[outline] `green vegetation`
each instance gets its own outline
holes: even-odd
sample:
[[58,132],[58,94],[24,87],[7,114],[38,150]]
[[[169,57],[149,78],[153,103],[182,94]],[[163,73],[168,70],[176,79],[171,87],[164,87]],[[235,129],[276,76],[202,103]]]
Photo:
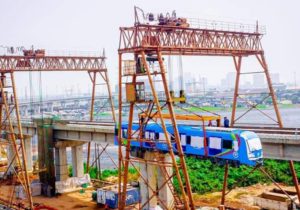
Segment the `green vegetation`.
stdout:
[[111,113],[105,112],[98,112],[100,113],[96,112],[98,113],[94,112],[94,116],[101,117],[111,116]]
[[[220,191],[222,190],[223,179],[224,171],[224,167],[213,163],[209,160],[201,160],[196,158],[190,157],[186,157],[186,162],[190,179],[191,185],[193,192],[201,194],[209,192]],[[250,171],[254,168],[243,165],[239,167],[229,167],[228,186],[229,189],[236,186],[239,187],[244,187],[259,183],[271,183],[271,181],[266,177],[258,170],[255,171],[249,175]],[[288,162],[286,161],[264,160],[264,166],[265,170],[269,173],[276,182],[282,183],[287,185],[291,185],[293,184]],[[114,169],[110,170],[106,169],[102,171],[101,178],[103,181],[110,177],[118,177],[118,170]],[[129,168],[129,174],[130,180],[138,180],[138,174],[136,170],[132,168]],[[90,174],[91,178],[96,178],[97,172],[97,167],[91,167]],[[300,181],[300,163],[295,163],[295,168]],[[179,191],[178,181],[175,177],[173,181],[177,191]],[[72,166],[69,166],[69,175],[72,176]],[[84,170],[86,173],[86,164],[84,164]],[[247,177],[243,182],[239,181],[246,177]]]
[[258,104],[256,107],[256,108],[261,109],[266,109],[268,107],[264,104]]
[[194,112],[200,112],[204,110],[209,111],[211,112],[224,110],[224,108],[222,107],[206,106],[204,106],[200,108],[196,107],[193,107],[187,108],[189,111]]
[[[211,112],[227,111],[231,111],[232,108],[230,107],[220,107],[208,106],[204,106],[202,107],[192,107],[186,108],[188,111],[193,112],[203,112],[203,110],[205,110]],[[284,109],[289,108],[294,108],[298,106],[294,104],[277,104],[280,106],[278,107]],[[264,104],[259,104],[258,103],[257,108],[262,110],[269,109],[273,109],[273,108]],[[245,110],[248,108],[241,106],[237,106],[237,110]],[[176,112],[184,112],[184,111],[180,109],[176,109]]]
[[[222,187],[224,172],[224,166],[220,166],[216,164],[212,164],[210,160],[201,160],[191,157],[187,157],[186,162],[190,179],[191,185],[193,192],[199,193],[201,194],[209,192],[217,191],[221,191]],[[230,167],[229,171],[228,182],[228,188],[230,189],[235,186],[242,187],[249,186],[258,183],[270,183],[271,181],[267,178],[258,170],[254,171],[252,174],[248,175],[253,168],[246,166],[241,166],[239,167]],[[265,170],[269,173],[276,182],[283,183],[287,185],[292,185],[292,177],[289,169],[289,165],[287,161],[264,160],[264,166]],[[300,163],[295,163],[295,168],[297,172],[298,178],[300,180]],[[174,178],[175,187],[177,191],[179,190],[178,181]],[[236,182],[242,179],[247,176],[249,177],[245,181],[241,182]]]
[[295,104],[279,104],[279,107],[282,108],[295,108],[298,106]]
[[[114,169],[106,169],[102,171],[101,172],[101,180],[105,180],[110,177],[118,177],[118,170]],[[98,168],[96,167],[90,167],[89,174],[92,179],[93,179],[97,178],[97,172]],[[129,168],[129,173],[131,176],[131,178],[136,180],[137,178],[137,171],[133,168]],[[68,168],[69,176],[72,177],[72,165],[69,165]],[[84,173],[87,173],[86,167],[86,163],[84,163]]]

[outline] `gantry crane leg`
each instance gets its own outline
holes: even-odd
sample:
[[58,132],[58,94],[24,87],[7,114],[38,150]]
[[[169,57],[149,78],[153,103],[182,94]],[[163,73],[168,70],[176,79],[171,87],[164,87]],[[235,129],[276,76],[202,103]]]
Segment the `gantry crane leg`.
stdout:
[[[21,121],[18,104],[18,99],[16,89],[16,87],[13,70],[9,72],[3,73],[1,75],[0,87],[1,91],[1,98],[2,108],[5,108],[1,112],[1,131],[6,131],[9,136],[9,142],[13,147],[14,156],[11,161],[8,165],[15,165],[11,163],[16,159],[17,161],[17,170],[14,170],[15,174],[13,174],[17,177],[25,191],[28,201],[28,208],[33,209],[33,202],[31,194],[30,183],[27,168],[27,164],[24,143],[24,139],[21,125]],[[12,118],[14,113],[16,118],[17,124],[17,138],[13,126]],[[20,147],[18,147],[16,140],[18,137],[20,141]],[[10,78],[11,85],[7,85],[8,78]],[[12,91],[10,97],[8,95],[8,90]],[[19,154],[21,150],[22,162]],[[5,116],[3,115],[3,111],[4,111]],[[2,129],[6,127],[8,129]],[[9,77],[6,76],[9,75]],[[13,200],[10,201],[13,202]]]

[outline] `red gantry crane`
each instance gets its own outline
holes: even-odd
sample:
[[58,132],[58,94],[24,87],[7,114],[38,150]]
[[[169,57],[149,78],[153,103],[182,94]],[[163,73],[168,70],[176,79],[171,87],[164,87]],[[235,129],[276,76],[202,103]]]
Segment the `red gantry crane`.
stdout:
[[[135,25],[128,27],[120,27],[119,56],[119,120],[118,129],[119,151],[119,169],[124,168],[119,173],[119,209],[125,209],[126,192],[128,180],[128,168],[138,162],[142,163],[146,161],[130,155],[130,140],[133,139],[148,143],[151,139],[143,139],[142,129],[150,120],[154,120],[161,125],[165,135],[164,139],[168,147],[172,162],[163,162],[157,157],[153,159],[151,163],[159,166],[165,173],[165,182],[156,189],[150,189],[151,195],[146,202],[142,204],[141,209],[155,197],[166,184],[169,188],[174,198],[174,203],[172,208],[158,199],[162,208],[167,209],[173,208],[178,209],[195,209],[188,175],[182,147],[178,146],[177,155],[179,159],[176,159],[171,143],[181,144],[179,133],[177,127],[177,120],[183,117],[176,117],[173,103],[181,101],[177,99],[171,94],[167,80],[167,70],[165,66],[163,56],[223,56],[232,58],[236,71],[235,86],[232,105],[231,126],[236,126],[241,118],[251,110],[256,109],[274,122],[279,128],[283,126],[272,83],[261,40],[265,32],[265,27],[257,24],[249,25],[237,23],[195,20],[177,17],[175,12],[165,15],[161,14],[145,13],[139,8],[135,6]],[[243,73],[241,68],[242,60],[250,56],[254,56],[263,69],[259,72],[247,72],[246,74],[262,73],[267,78],[268,91],[266,99],[270,96],[275,113],[275,119],[260,110],[258,104],[250,104],[249,109],[239,117],[235,116],[238,98],[245,100],[239,90],[240,78]],[[143,118],[140,122],[141,127],[139,132],[132,129],[135,109]],[[130,103],[128,119],[124,119],[122,111],[125,103]],[[127,137],[123,137],[121,129],[121,123],[128,120]],[[170,121],[175,135],[170,137],[166,127],[166,120]],[[181,197],[174,189],[172,178],[177,177]],[[139,171],[139,174],[146,185],[151,188],[147,179]],[[174,174],[167,173],[167,167],[173,167]],[[126,90],[126,101],[123,103],[123,90]],[[151,92],[147,95],[145,91],[147,85]],[[125,154],[122,150],[122,146],[126,147]],[[156,81],[161,82],[159,87]],[[163,94],[163,100],[159,96]],[[142,106],[147,107],[142,110]]]
[[[115,112],[114,107],[107,70],[105,62],[106,58],[104,54],[100,56],[50,56],[45,53],[45,50],[41,49],[37,50],[32,49],[30,50],[23,50],[23,55],[0,55],[0,72],[1,76],[0,89],[0,119],[1,133],[3,137],[7,136],[0,143],[13,146],[13,158],[9,163],[2,180],[0,180],[0,185],[6,184],[9,179],[11,183],[10,195],[9,193],[7,198],[1,197],[0,202],[10,207],[19,208],[33,209],[33,202],[30,187],[30,182],[27,170],[26,159],[24,144],[24,139],[22,131],[21,119],[18,105],[17,86],[18,86],[14,76],[16,72],[32,72],[36,71],[41,72],[60,72],[64,71],[73,72],[87,72],[92,82],[92,90],[90,114],[90,120],[93,121],[94,103],[95,101],[96,87],[99,81],[103,81],[106,87],[111,108],[113,121],[115,121]],[[26,199],[22,201],[15,198],[15,187],[18,182],[23,189],[26,195]],[[7,177],[7,171],[10,166],[13,166],[14,173],[11,177]],[[89,143],[87,164],[89,167],[89,157],[90,145]],[[17,123],[17,133],[13,128],[13,123]],[[40,176],[46,173],[51,173],[43,171],[44,172],[40,172]],[[39,168],[43,168],[41,164]]]

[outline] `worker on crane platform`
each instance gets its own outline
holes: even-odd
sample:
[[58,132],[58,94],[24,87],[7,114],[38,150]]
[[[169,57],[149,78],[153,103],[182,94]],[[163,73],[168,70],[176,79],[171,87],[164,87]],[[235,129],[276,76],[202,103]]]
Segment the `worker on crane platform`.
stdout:
[[224,127],[228,128],[229,126],[229,119],[226,117],[224,117]]

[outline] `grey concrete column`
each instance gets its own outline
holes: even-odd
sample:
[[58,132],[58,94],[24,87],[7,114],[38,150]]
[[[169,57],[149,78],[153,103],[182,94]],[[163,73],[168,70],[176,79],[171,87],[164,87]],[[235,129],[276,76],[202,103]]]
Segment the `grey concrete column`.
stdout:
[[73,177],[83,177],[84,173],[83,162],[83,147],[81,144],[80,146],[76,146],[72,147],[72,161],[73,173]]
[[53,112],[54,111],[53,107],[53,103],[48,103],[47,106],[48,112]]
[[[10,145],[8,145],[7,148],[8,163],[9,165],[12,161],[15,155],[15,151],[12,144]],[[16,161],[16,157],[13,162],[9,168],[8,170],[8,174],[13,174],[14,172],[13,168],[14,168]]]
[[[148,188],[143,179],[148,180],[147,165],[148,164],[141,163],[140,166],[140,171],[143,178],[139,177],[140,194],[141,198],[141,206],[143,206],[147,201],[149,197]],[[148,210],[149,208],[149,203],[147,203],[143,208],[142,210]]]
[[[147,164],[148,182],[152,189],[156,190],[157,184],[157,166],[152,164]],[[155,196],[153,196],[151,200],[149,202],[149,209],[156,209],[157,205],[157,197]],[[154,153],[152,152],[146,151],[145,156],[145,160],[153,160],[155,157]],[[153,195],[153,191],[150,189],[148,189],[149,198]]]
[[33,161],[32,156],[33,158],[32,151],[32,140],[30,136],[28,137],[24,137],[24,145],[26,154],[27,168],[28,171],[32,171],[33,169]]
[[35,122],[37,126],[38,146],[38,157],[39,169],[45,169],[47,170],[43,170],[39,173],[39,177],[41,182],[46,190],[43,190],[43,194],[48,195],[54,196],[55,194],[55,176],[54,153],[54,147],[53,132],[52,119],[50,118],[43,118],[39,119],[34,119],[34,123]]
[[[168,184],[165,184],[159,192],[159,202],[162,201],[166,206],[170,207],[174,200],[174,198],[170,189],[168,186]],[[160,188],[166,180],[166,178],[163,172],[159,167],[158,169],[158,176],[157,174],[158,180],[158,188]],[[163,161],[165,162],[172,163],[171,156],[168,154],[161,154],[163,157]],[[166,170],[169,176],[171,176],[173,173],[173,168],[171,167],[167,167]],[[160,204],[160,206],[164,206],[162,205]]]
[[56,175],[56,181],[64,181],[69,177],[68,174],[67,156],[67,154],[66,147],[61,147],[59,148],[55,148],[55,165],[56,171],[55,169]]

